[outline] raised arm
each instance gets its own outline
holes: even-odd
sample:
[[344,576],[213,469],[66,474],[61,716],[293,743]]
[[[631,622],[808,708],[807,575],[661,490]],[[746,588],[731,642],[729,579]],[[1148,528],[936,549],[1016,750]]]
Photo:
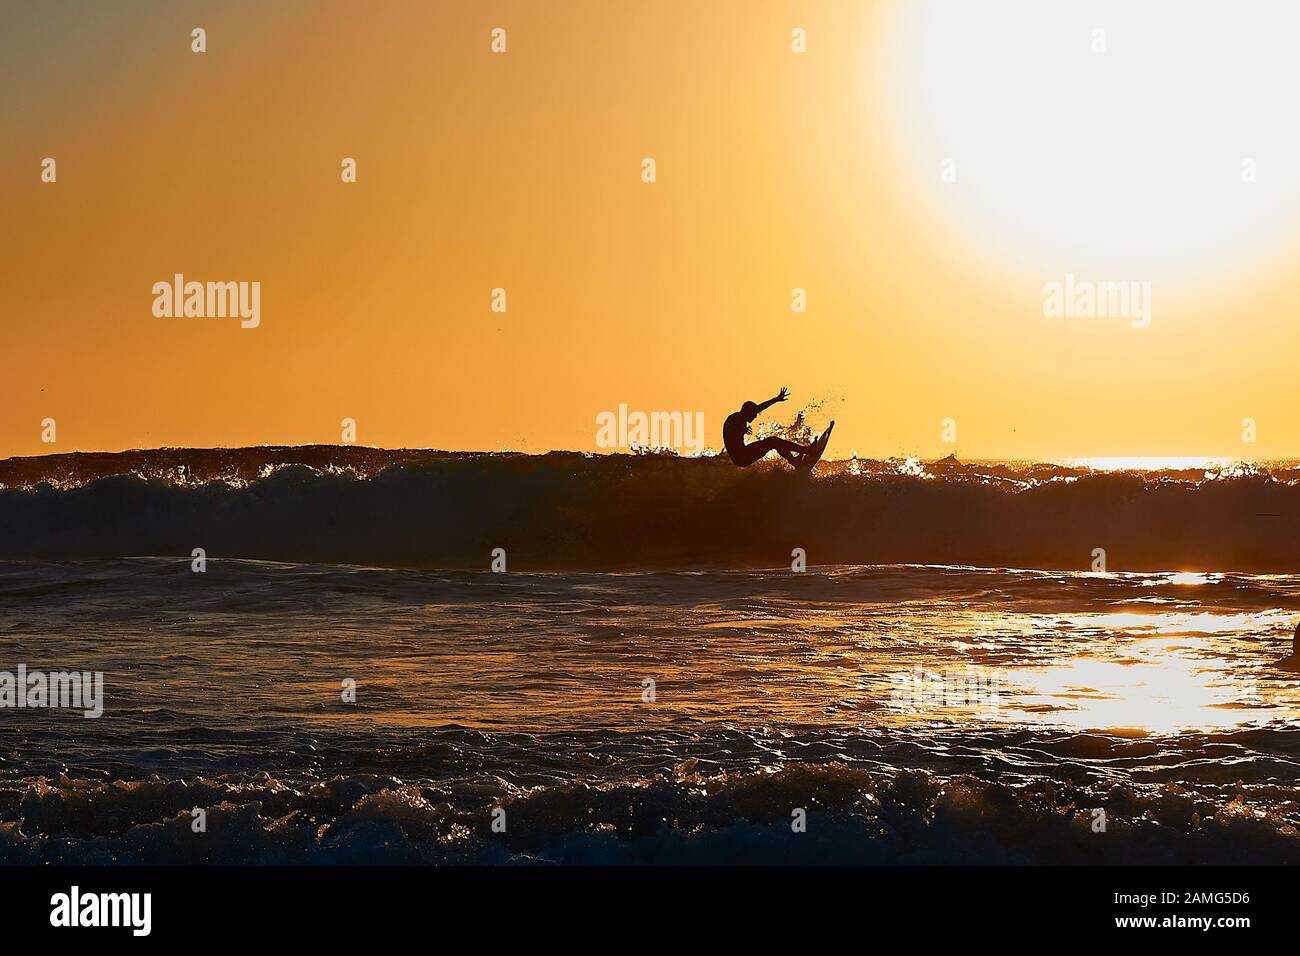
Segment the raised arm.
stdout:
[[786,388],[782,387],[776,396],[758,405],[758,408],[760,413],[767,408],[776,403],[788,400],[788,392]]

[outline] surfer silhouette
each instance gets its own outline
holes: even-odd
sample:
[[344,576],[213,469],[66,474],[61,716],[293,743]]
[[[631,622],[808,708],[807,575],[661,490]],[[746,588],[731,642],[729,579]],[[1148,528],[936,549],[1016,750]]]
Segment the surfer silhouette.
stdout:
[[1282,658],[1274,662],[1273,666],[1288,671],[1300,671],[1300,622],[1298,622],[1293,635],[1293,641],[1292,654],[1288,657]]
[[770,451],[775,451],[798,470],[809,470],[820,458],[835,422],[817,439],[809,445],[802,445],[784,438],[772,436],[746,444],[745,437],[750,431],[750,424],[764,410],[774,404],[788,400],[788,390],[783,387],[775,397],[761,403],[746,401],[739,410],[729,415],[724,422],[723,431],[724,444],[731,459],[737,466],[746,467],[765,457]]

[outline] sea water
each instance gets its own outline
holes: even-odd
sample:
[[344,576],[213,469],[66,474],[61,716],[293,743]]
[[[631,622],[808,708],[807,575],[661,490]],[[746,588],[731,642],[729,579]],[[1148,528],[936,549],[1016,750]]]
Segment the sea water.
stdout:
[[622,573],[450,571],[212,558],[200,574],[184,558],[0,561],[0,669],[103,672],[103,716],[56,708],[0,709],[0,862],[269,863],[332,862],[784,863],[1123,863],[1300,862],[1300,681],[1267,663],[1287,651],[1300,590],[1292,576],[996,570],[953,566],[860,566]]

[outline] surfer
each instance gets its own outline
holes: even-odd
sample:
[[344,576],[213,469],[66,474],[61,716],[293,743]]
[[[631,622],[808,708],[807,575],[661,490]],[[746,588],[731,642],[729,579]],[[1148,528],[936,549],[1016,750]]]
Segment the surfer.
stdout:
[[1294,671],[1300,671],[1300,622],[1298,622],[1293,635],[1293,641],[1292,654],[1288,657],[1282,658],[1274,662],[1273,666],[1283,670]]
[[747,467],[774,450],[783,458],[797,469],[810,469],[820,458],[830,433],[830,428],[814,442],[808,445],[802,445],[784,438],[772,436],[750,443],[745,443],[745,436],[750,433],[750,424],[764,410],[774,404],[788,400],[788,390],[783,387],[776,396],[760,404],[748,401],[726,418],[723,428],[724,443],[731,460],[740,467]]

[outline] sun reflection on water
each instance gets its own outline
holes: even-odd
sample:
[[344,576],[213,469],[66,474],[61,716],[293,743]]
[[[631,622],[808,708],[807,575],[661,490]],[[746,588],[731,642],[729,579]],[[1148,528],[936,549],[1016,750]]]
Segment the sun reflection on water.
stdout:
[[1144,583],[1151,585],[1157,585],[1163,583],[1191,586],[1215,583],[1223,580],[1223,574],[1193,572],[1175,572],[1169,574],[1162,579],[1156,578]]
[[[950,656],[945,661],[918,661],[918,667],[932,669],[951,685],[970,667],[996,678],[993,700],[961,701],[958,707],[932,692],[943,684],[931,681],[921,705],[903,709],[909,722],[943,719],[988,721],[1127,734],[1164,734],[1198,730],[1219,730],[1270,723],[1294,713],[1296,682],[1266,669],[1274,653],[1263,636],[1291,626],[1292,612],[1272,609],[1257,611],[1174,610],[1161,612],[1121,610],[1035,616],[973,614],[970,620],[950,622],[958,630],[980,629],[985,638],[948,641]],[[1173,571],[1161,577],[1162,582],[1191,585],[1213,583],[1220,575]]]
[[1226,635],[1253,632],[1259,628],[1262,614],[1249,612],[1203,612],[1167,612],[1158,614],[1138,612],[1121,612],[1063,616],[1060,620],[1077,629],[1101,628],[1126,632],[1135,638],[1158,634],[1189,634]]
[[[1082,658],[1048,666],[1008,671],[1004,676],[1010,691],[1000,718],[1062,724],[1080,729],[1166,733],[1197,729],[1226,729],[1269,719],[1269,705],[1260,696],[1254,672],[1229,666],[1217,656],[1214,642],[1209,636],[1143,640],[1126,649],[1123,659]],[[1164,621],[1147,625],[1158,633],[1191,631],[1186,622]]]

